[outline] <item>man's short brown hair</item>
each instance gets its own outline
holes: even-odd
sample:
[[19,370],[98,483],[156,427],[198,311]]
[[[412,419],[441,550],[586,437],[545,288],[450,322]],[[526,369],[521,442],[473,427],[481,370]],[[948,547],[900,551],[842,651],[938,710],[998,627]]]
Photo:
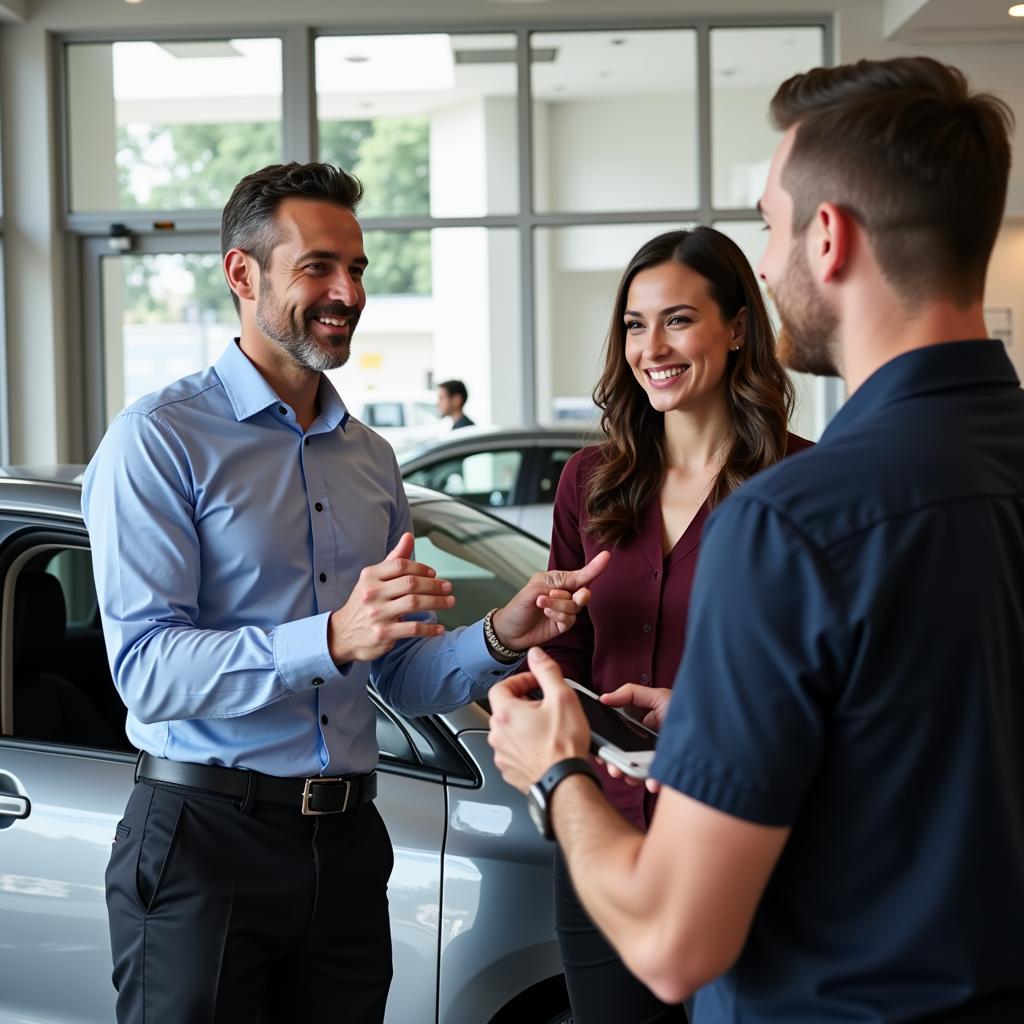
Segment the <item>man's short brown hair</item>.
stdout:
[[[330,202],[354,212],[363,194],[362,186],[358,179],[341,168],[328,163],[314,162],[302,164],[293,161],[287,164],[271,165],[245,176],[235,187],[222,213],[221,228],[221,242],[222,256],[235,247],[252,255],[261,271],[266,270],[272,252],[278,242],[275,217],[278,206],[287,198],[300,198]],[[239,297],[231,292],[236,311],[240,309]]]
[[1004,210],[1011,155],[1009,148],[1014,116],[1005,102],[990,94],[971,94],[964,74],[957,69],[926,57],[906,57],[815,69],[784,81],[771,102],[771,116],[778,129],[799,126],[781,180],[794,202],[793,230],[802,234],[822,202],[833,202],[846,210],[865,228],[882,272],[910,306],[942,293],[964,306],[981,297],[988,263]]

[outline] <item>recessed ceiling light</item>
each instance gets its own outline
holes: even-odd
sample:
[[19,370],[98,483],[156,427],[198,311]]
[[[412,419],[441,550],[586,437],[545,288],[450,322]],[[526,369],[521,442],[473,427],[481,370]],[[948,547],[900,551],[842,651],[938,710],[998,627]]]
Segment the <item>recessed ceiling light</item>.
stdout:
[[628,41],[624,38],[620,37],[617,37],[610,40],[610,45],[615,46],[619,46],[623,45]]
[[1013,4],[1008,10],[1008,13],[1011,17],[1024,18],[1024,3]]
[[358,54],[344,56],[344,61],[352,63],[363,63],[369,60],[369,56]]
[[125,0],[126,3],[134,5],[139,4],[143,2],[143,0]]

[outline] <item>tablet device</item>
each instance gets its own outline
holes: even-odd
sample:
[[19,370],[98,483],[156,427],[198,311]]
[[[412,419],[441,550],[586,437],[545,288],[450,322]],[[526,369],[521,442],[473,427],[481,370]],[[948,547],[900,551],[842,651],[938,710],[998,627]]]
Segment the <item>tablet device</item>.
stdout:
[[591,729],[591,751],[600,758],[634,779],[646,779],[654,756],[654,748],[657,742],[658,734],[627,715],[621,710],[601,703],[597,695],[573,680],[565,680],[577,693]]

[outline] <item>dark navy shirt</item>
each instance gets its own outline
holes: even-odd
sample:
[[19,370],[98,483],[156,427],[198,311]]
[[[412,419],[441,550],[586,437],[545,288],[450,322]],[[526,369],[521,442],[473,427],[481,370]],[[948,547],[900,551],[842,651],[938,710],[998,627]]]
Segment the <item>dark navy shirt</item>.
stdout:
[[754,477],[713,513],[705,528],[690,610],[685,652],[652,772],[662,783],[738,818],[793,828],[736,965],[697,994],[695,1024],[857,1024],[901,1022],[953,1007],[1010,1000],[1024,994],[1024,393],[1000,342],[969,340],[904,353],[878,370],[845,404],[817,445]]

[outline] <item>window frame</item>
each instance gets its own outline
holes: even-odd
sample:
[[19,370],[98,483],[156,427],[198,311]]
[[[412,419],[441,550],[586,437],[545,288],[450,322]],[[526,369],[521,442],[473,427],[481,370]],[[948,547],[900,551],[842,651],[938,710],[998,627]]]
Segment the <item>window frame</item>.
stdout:
[[[521,350],[519,354],[522,389],[520,400],[521,421],[528,426],[537,426],[537,290],[534,236],[536,229],[590,225],[684,223],[710,223],[757,218],[756,210],[748,208],[717,208],[712,205],[711,34],[712,29],[818,27],[823,32],[823,64],[832,65],[836,46],[832,14],[774,14],[760,15],[610,17],[532,21],[521,18],[494,22],[411,22],[400,26],[363,26],[347,31],[337,25],[305,23],[276,31],[234,25],[170,31],[131,30],[56,34],[53,38],[59,129],[56,133],[62,197],[62,229],[68,237],[83,242],[107,239],[113,219],[125,225],[140,244],[180,244],[181,235],[201,235],[214,245],[219,231],[219,210],[163,210],[72,213],[69,204],[65,46],[89,42],[217,40],[231,38],[279,38],[282,43],[282,151],[284,160],[310,161],[317,158],[318,132],[314,56],[318,36],[447,34],[456,36],[504,34],[516,37],[519,210],[514,214],[448,217],[414,216],[361,218],[363,231],[407,231],[465,227],[514,228],[519,236]],[[698,204],[692,208],[590,212],[536,212],[534,203],[533,142],[530,41],[532,33],[692,29],[697,33]],[[102,345],[88,338],[100,325],[84,317],[68,316],[72,351],[82,352],[82,373],[77,379],[102,380],[103,367],[88,364],[102,357]],[[86,461],[98,443],[95,389],[90,387],[84,401],[68,394],[72,422],[80,425],[78,449],[71,457]],[[84,278],[84,245],[71,246],[76,264],[68,268],[68,309],[99,304]],[[824,384],[823,414],[829,419],[842,402],[841,382],[831,379]],[[70,373],[68,388],[74,389],[75,373]],[[160,222],[174,224],[171,229],[155,227]],[[82,279],[81,301],[75,284]],[[84,329],[86,340],[73,336]]]

